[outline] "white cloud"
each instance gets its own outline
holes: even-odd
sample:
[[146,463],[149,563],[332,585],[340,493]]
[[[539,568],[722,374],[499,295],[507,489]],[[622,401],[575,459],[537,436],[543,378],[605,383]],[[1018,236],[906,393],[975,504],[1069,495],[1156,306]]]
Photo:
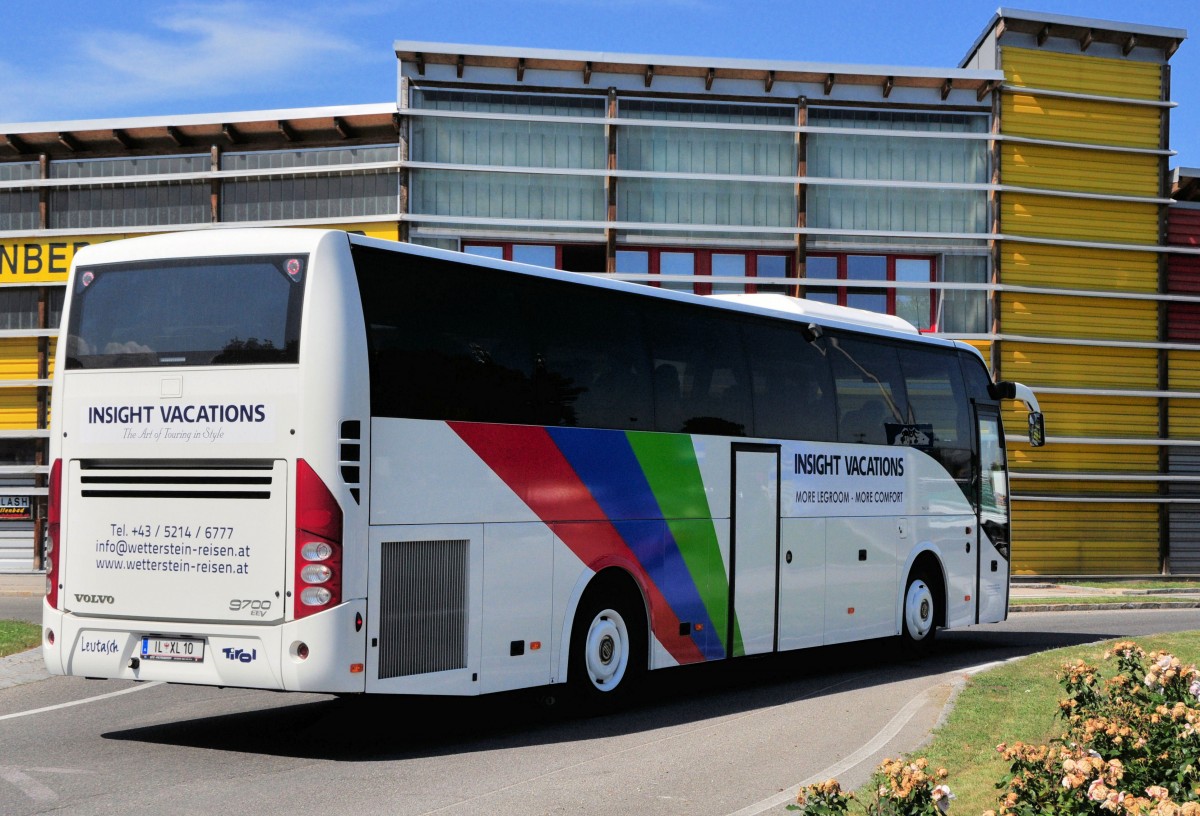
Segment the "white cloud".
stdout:
[[0,119],[8,122],[140,114],[147,107],[178,101],[178,109],[194,107],[195,102],[229,95],[270,91],[291,85],[324,84],[366,62],[377,65],[379,73],[387,75],[389,53],[372,44],[364,48],[330,30],[327,16],[297,13],[258,2],[184,2],[157,13],[149,11],[146,19],[125,29],[89,28],[65,49],[63,59],[28,69],[0,61]]

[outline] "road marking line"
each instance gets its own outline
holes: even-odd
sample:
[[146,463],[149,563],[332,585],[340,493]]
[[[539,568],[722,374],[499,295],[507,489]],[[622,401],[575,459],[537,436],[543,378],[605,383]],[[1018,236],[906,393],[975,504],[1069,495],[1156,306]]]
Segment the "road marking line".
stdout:
[[163,681],[150,681],[125,689],[79,700],[0,716],[0,721],[2,721],[59,710],[98,701],[123,695],[160,685]]
[[50,802],[57,801],[58,796],[53,790],[34,779],[20,769],[12,766],[0,766],[0,778],[16,787],[30,799],[36,802]]
[[930,699],[937,686],[925,690],[911,700],[867,743],[841,761],[813,775],[780,793],[734,812],[728,816],[755,816],[765,811],[795,802],[797,794],[808,785],[841,775],[857,766],[885,747]]

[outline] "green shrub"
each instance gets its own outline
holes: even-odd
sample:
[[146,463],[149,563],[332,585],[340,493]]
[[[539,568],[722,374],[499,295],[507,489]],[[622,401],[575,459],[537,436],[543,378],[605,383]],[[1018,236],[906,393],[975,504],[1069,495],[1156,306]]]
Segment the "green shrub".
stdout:
[[[1163,651],[1148,654],[1134,642],[1117,643],[1103,658],[1116,668],[1106,681],[1098,668],[1079,660],[1064,665],[1058,678],[1067,695],[1059,704],[1059,715],[1066,726],[1062,737],[1045,745],[1003,744],[996,747],[1009,766],[1009,773],[995,786],[1001,791],[998,809],[985,812],[984,816],[1073,816],[1115,814],[1119,816],[1200,816],[1200,671]],[[927,760],[886,760],[875,772],[867,801],[860,801],[833,780],[804,788],[791,808],[808,816],[846,816],[853,808],[867,816],[938,816],[947,812],[953,795],[945,784],[946,770],[929,773]]]

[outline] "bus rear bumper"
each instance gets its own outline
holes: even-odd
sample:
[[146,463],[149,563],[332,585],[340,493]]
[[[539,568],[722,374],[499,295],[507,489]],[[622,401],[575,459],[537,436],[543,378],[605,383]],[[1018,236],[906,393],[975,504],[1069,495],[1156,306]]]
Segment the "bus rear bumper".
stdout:
[[[80,616],[45,607],[43,611],[43,658],[50,674],[103,678],[311,692],[351,693],[364,691],[365,635],[356,629],[356,619],[365,616],[365,601],[355,600],[298,621],[258,626],[150,621]],[[51,630],[54,634],[54,644],[48,641]],[[169,646],[176,652],[166,655]]]

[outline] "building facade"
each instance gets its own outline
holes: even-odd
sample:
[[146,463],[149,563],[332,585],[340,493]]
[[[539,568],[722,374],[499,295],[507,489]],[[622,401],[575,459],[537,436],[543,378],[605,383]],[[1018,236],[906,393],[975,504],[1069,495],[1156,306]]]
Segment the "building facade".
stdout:
[[967,341],[981,349],[997,375],[1033,385],[1046,411],[1051,445],[1033,451],[1013,432],[1014,570],[1027,573],[1090,574],[1200,571],[1200,379],[1200,249],[1174,237],[1193,205],[1173,203],[1168,139],[1170,58],[1187,34],[1181,30],[1000,10],[956,68],[912,68],[667,57],[397,42],[399,99],[380,105],[149,119],[0,126],[0,470],[0,569],[36,568],[44,514],[48,393],[66,270],[79,245],[151,232],[253,225],[332,226],[384,237],[701,293],[777,291],[903,316],[923,330]]

